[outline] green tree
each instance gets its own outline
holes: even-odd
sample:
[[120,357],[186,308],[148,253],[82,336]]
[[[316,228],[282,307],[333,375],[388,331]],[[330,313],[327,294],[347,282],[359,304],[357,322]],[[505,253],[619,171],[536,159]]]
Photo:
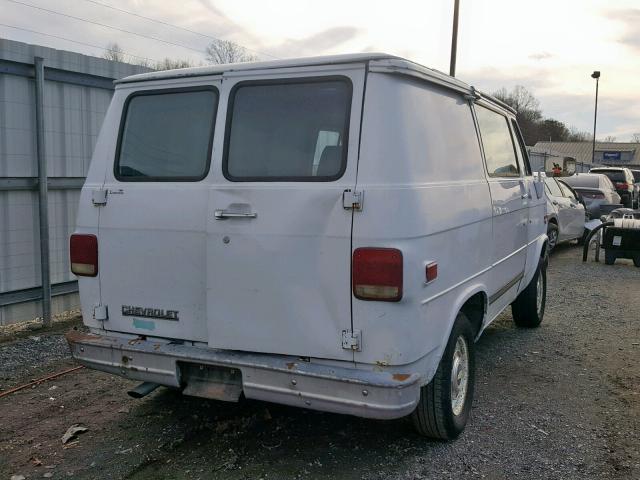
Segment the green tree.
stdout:
[[554,119],[545,119],[538,123],[538,128],[537,135],[542,139],[552,141],[567,141],[570,133],[569,130],[564,123]]

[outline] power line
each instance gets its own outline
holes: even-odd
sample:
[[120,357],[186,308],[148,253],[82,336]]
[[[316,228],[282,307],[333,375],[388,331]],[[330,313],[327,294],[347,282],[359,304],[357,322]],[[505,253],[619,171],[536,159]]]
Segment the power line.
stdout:
[[[105,51],[110,51],[110,50],[101,46],[96,45],[87,43],[56,35],[42,32],[21,27],[0,23],[0,26],[23,31],[36,34],[55,38],[69,42],[85,46],[99,49]],[[146,60],[154,62],[158,62],[158,60],[153,59],[132,54],[122,51],[122,53],[135,58]]]
[[53,14],[77,20],[96,25],[144,38],[187,49],[200,53],[205,53],[204,51],[190,47],[186,45],[164,40],[160,38],[146,35],[135,32],[110,25],[105,24],[91,20],[67,14],[45,8],[16,0],[4,0],[12,3],[21,5],[47,12]]
[[[120,12],[162,25],[172,27],[195,35],[214,40],[221,40],[220,38],[193,30],[184,27],[160,20],[149,17],[104,3],[94,0],[84,0],[84,1]],[[242,45],[236,44],[247,50],[260,55],[267,56],[277,59],[280,58],[270,54],[254,50]]]

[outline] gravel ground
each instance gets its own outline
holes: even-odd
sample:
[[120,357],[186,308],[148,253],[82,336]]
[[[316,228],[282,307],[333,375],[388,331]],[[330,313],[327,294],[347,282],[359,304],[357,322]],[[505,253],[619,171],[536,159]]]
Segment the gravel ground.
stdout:
[[14,385],[18,381],[30,376],[41,373],[43,366],[69,357],[69,349],[63,334],[55,334],[33,335],[9,344],[0,346],[0,391]]
[[[276,479],[382,479],[448,479],[471,478],[504,479],[639,479],[640,471],[640,271],[624,260],[613,266],[580,262],[581,250],[575,247],[559,247],[550,260],[547,311],[542,327],[533,331],[514,328],[509,311],[503,313],[477,343],[477,387],[471,420],[464,434],[453,443],[430,442],[414,435],[406,422],[373,421],[255,402],[228,404],[185,397],[164,388],[141,400],[129,399],[125,392],[132,382],[84,369],[0,399],[0,480],[17,474],[36,479],[51,474],[52,478],[209,479],[271,478]],[[60,335],[39,333],[12,343],[0,344],[0,377],[4,388],[46,372],[62,370],[72,365]],[[79,422],[90,429],[65,447],[60,439],[68,427]]]

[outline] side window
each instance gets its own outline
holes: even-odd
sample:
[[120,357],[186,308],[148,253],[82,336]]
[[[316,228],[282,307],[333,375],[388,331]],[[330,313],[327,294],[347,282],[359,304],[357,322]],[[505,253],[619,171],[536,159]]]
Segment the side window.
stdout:
[[198,181],[205,177],[208,171],[218,95],[214,89],[207,87],[197,89],[161,91],[146,91],[133,94],[126,100],[119,137],[119,143],[114,168],[115,177],[121,181]]
[[481,106],[476,106],[476,113],[485,154],[487,170],[490,177],[520,177],[520,172],[517,162],[515,150],[508,123],[506,117]]
[[334,78],[241,82],[230,93],[223,167],[223,172],[226,178],[233,181],[331,181],[341,177],[346,167],[348,127],[351,104],[351,83],[347,78]]
[[516,148],[519,164],[524,166],[524,170],[526,175],[528,176],[532,175],[532,170],[531,168],[525,143],[523,138],[519,127],[515,119],[511,119],[511,124],[512,130],[517,141],[518,148]]
[[563,194],[556,180],[552,178],[547,177],[544,181],[546,186],[549,190],[552,196],[562,197],[564,195]]

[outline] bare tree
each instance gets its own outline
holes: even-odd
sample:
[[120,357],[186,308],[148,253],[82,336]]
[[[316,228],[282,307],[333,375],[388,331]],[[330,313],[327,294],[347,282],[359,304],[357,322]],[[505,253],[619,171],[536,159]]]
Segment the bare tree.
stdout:
[[232,42],[224,40],[215,40],[206,47],[206,58],[208,62],[215,64],[221,64],[247,62],[257,61],[257,57],[248,51],[246,48]]
[[159,61],[152,67],[156,70],[169,70],[174,69],[185,68],[194,66],[194,64],[191,60],[187,59],[176,59],[166,58],[160,61]]
[[630,140],[633,143],[640,143],[640,133],[633,133]]
[[603,141],[606,142],[616,142],[616,137],[611,135],[607,136],[606,136]]
[[504,87],[495,92],[493,95],[500,100],[506,103],[518,112],[529,112],[530,118],[540,118],[541,116],[539,101],[522,85],[516,85],[511,91],[507,91]]
[[146,58],[127,55],[117,42],[112,42],[107,45],[103,58],[111,61],[115,61],[138,65],[154,70],[166,70],[191,67],[195,65],[193,61],[187,58],[181,59],[175,59],[167,57],[159,61],[154,61]]
[[569,134],[565,141],[574,142],[579,142],[590,141],[593,139],[593,135],[591,133],[577,130],[575,127],[569,127]]
[[524,86],[518,85],[510,91],[503,88],[493,93],[493,96],[510,106],[517,112],[517,120],[522,131],[526,145],[533,145],[539,140],[549,140],[541,131],[542,115],[538,101]]
[[113,42],[108,44],[105,52],[102,57],[111,61],[124,62],[126,61],[124,52],[117,42]]

